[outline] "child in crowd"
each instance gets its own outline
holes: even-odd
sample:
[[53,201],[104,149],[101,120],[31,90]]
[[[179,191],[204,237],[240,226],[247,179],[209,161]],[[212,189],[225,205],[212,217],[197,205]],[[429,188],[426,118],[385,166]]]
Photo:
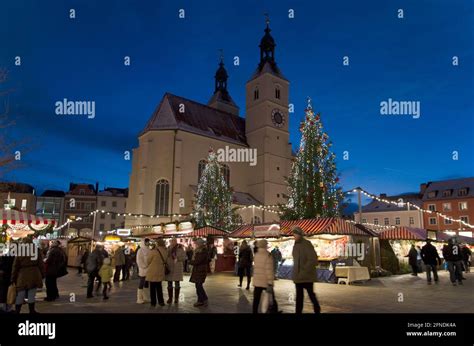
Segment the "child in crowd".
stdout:
[[113,275],[113,270],[112,270],[110,258],[104,258],[103,264],[100,269],[99,274],[100,277],[103,284],[103,299],[106,300],[110,298],[107,296],[107,292],[108,288],[110,291],[111,285],[110,280],[112,279]]

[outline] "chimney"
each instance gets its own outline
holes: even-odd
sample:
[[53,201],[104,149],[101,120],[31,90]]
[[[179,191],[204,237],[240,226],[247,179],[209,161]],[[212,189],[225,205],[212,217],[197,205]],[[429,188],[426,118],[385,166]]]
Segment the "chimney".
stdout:
[[420,195],[423,195],[427,188],[427,184],[426,183],[422,183],[421,185],[420,183]]

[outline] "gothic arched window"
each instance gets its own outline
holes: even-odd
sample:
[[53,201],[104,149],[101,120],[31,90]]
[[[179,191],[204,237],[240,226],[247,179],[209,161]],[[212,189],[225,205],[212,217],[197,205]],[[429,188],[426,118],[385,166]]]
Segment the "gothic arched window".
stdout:
[[166,179],[162,179],[157,182],[156,186],[155,207],[155,214],[160,215],[167,215],[169,212],[169,202],[170,188],[169,183]]
[[277,86],[275,89],[275,97],[276,99],[280,99],[280,88]]
[[254,91],[254,100],[257,100],[259,97],[259,90],[257,86]]

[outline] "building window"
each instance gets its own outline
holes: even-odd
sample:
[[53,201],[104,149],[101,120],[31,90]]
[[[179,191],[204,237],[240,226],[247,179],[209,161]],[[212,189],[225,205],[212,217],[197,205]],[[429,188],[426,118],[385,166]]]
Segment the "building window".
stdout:
[[116,219],[116,214],[111,214],[111,219],[114,220]]
[[280,167],[277,167],[277,171],[281,170],[280,169]]
[[442,196],[445,197],[450,197],[452,194],[452,190],[444,190]]
[[442,206],[442,210],[446,212],[451,211],[451,203],[443,203]]
[[276,99],[280,99],[280,90],[277,86],[277,88],[275,88],[275,97]]
[[437,224],[436,217],[432,217],[430,218],[429,219],[429,224],[431,225],[435,225]]
[[428,206],[428,210],[433,211],[437,210],[436,209],[436,205],[434,204],[429,204]]
[[395,219],[395,223],[396,225],[400,225],[400,217],[396,217]]
[[111,230],[115,229],[115,224],[111,224]]
[[466,210],[468,209],[467,202],[459,202],[459,210]]
[[167,215],[168,213],[169,196],[170,190],[169,182],[163,179],[158,181],[156,186],[155,203],[155,214],[160,215]]
[[261,218],[258,216],[254,216],[253,223],[256,224],[260,224],[261,222]]
[[414,225],[414,217],[409,217],[409,225]]
[[100,219],[105,219],[105,214],[103,213],[100,214]]
[[277,194],[277,198],[281,197],[280,196],[280,194]]
[[460,220],[466,223],[469,223],[469,217],[467,216],[460,216]]
[[363,218],[361,222],[363,223],[367,223],[367,219]]
[[206,161],[204,160],[200,160],[198,166],[198,183],[200,182],[202,174],[206,166]]
[[224,164],[223,166],[222,164],[223,174],[224,178],[227,185],[228,186],[230,186],[230,169],[228,165]]
[[444,224],[447,225],[451,225],[452,224],[452,220],[450,219],[444,219]]
[[112,207],[117,207],[117,202],[116,201],[112,201]]
[[260,99],[259,98],[259,89],[257,88],[255,88],[254,93],[254,100]]
[[435,198],[437,194],[437,191],[432,191],[428,193],[428,198]]
[[26,211],[27,207],[27,201],[26,199],[22,199],[21,207],[21,211]]
[[102,231],[104,231],[105,227],[105,225],[104,224],[100,224],[99,226],[99,230]]
[[378,218],[374,218],[374,224],[377,225],[379,224],[379,222]]
[[387,225],[388,227],[389,223],[389,218],[384,218],[384,225]]
[[106,207],[106,201],[104,200],[105,201],[101,201],[101,207]]
[[459,189],[458,192],[458,196],[467,196],[468,192],[468,189],[466,188],[461,188],[463,189]]
[[85,195],[85,190],[84,189],[80,189],[79,192],[80,195]]

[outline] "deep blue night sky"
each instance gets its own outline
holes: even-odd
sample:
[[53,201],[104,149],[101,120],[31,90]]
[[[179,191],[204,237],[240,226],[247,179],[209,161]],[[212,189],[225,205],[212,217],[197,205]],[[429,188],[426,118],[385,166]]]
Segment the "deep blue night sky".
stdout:
[[[290,115],[291,140],[295,149],[299,143],[299,123],[303,119],[307,96],[312,96],[314,110],[321,112],[323,123],[333,143],[344,189],[360,186],[373,193],[399,193],[417,190],[421,182],[474,175],[473,104],[473,44],[474,2],[462,0],[388,1],[167,1],[47,1],[5,0],[0,3],[0,30],[1,34],[0,65],[10,71],[10,84],[16,91],[11,95],[12,115],[17,124],[7,132],[10,139],[26,141],[21,167],[0,179],[30,183],[38,189],[67,189],[69,182],[99,182],[101,186],[127,187],[132,162],[123,160],[123,152],[137,146],[137,137],[166,91],[204,103],[211,97],[219,47],[224,49],[230,92],[243,114],[245,109],[245,84],[255,69],[259,58],[258,46],[265,25],[263,13],[270,13],[272,34],[277,43],[276,58],[283,73],[290,81],[290,102],[295,105],[295,113]],[[388,99],[421,101],[421,117],[379,115],[379,103]],[[96,117],[55,115],[54,102],[64,99],[96,101]],[[341,60],[344,55],[350,56],[350,67],[344,67]],[[123,66],[124,55],[131,56],[131,67]],[[404,8],[405,19],[397,19],[397,8]],[[76,20],[69,19],[69,8],[76,8]],[[22,66],[15,66],[13,58],[18,55],[22,57]],[[460,65],[455,67],[451,64],[453,55],[459,56]],[[180,7],[186,10],[185,20],[177,18]],[[232,66],[232,58],[240,56],[240,66]],[[350,160],[342,160],[343,150],[349,150]],[[288,19],[289,8],[295,9],[295,19]],[[452,161],[453,150],[459,151],[459,161]]]

